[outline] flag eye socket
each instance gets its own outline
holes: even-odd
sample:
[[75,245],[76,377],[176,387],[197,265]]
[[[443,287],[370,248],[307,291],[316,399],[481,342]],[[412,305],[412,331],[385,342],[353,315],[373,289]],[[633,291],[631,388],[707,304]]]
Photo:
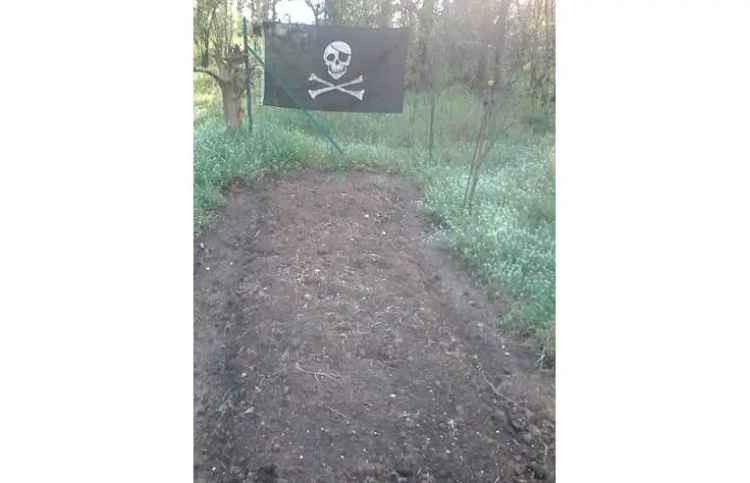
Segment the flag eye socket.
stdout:
[[329,55],[325,58],[330,62],[334,61],[335,57],[335,55],[331,53],[332,54],[327,54]]
[[349,54],[344,53],[340,52],[339,54],[340,56],[340,60],[343,62],[347,62],[349,58]]

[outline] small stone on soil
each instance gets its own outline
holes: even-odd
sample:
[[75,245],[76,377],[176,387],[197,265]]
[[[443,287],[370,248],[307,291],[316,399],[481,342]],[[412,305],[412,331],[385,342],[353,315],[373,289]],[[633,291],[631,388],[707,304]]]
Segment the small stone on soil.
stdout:
[[507,415],[504,411],[497,409],[493,412],[493,414],[492,418],[498,426],[504,426],[508,424],[508,419]]
[[533,463],[528,466],[533,472],[535,478],[543,481],[547,480],[549,475],[545,468],[538,464]]

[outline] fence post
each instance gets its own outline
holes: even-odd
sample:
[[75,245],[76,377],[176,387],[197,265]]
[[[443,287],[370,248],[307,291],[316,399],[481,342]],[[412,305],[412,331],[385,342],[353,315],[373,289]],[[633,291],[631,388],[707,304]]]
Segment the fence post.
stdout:
[[242,27],[244,47],[245,71],[246,104],[247,108],[248,130],[252,133],[253,126],[251,94],[251,75],[249,57],[247,34],[247,22],[245,17],[243,15],[243,20]]

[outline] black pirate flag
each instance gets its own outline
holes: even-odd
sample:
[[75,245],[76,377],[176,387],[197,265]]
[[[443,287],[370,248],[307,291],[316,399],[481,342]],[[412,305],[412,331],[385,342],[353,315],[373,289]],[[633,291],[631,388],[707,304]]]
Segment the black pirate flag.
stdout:
[[383,112],[402,113],[403,87],[408,31],[404,29],[374,29],[333,26],[318,27],[297,24],[265,23],[265,60],[264,105],[315,110],[359,112]]

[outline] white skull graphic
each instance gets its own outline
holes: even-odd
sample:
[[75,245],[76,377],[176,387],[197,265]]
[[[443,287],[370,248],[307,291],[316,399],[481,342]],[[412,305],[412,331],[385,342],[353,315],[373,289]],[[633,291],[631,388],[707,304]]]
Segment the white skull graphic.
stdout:
[[334,41],[327,45],[323,52],[323,59],[324,63],[327,67],[329,75],[335,80],[337,80],[346,74],[347,69],[351,61],[351,48],[346,42],[340,41]]

